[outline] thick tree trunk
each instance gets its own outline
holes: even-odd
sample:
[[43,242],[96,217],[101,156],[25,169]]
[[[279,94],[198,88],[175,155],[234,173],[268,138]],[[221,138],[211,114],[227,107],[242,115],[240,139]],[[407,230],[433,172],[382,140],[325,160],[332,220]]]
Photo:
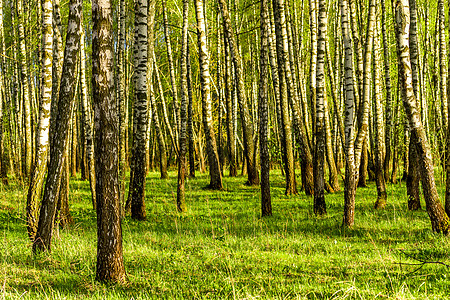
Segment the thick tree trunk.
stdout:
[[97,263],[96,280],[110,282],[126,282],[126,275],[123,260],[121,219],[120,209],[118,157],[119,139],[117,127],[118,120],[117,103],[113,96],[113,72],[112,13],[110,0],[93,0],[92,7],[93,29],[93,46],[92,50],[93,70],[93,92],[95,119],[95,130],[96,150],[95,155],[97,213]]
[[420,169],[422,176],[422,182],[427,211],[431,221],[433,231],[436,232],[448,233],[450,223],[448,217],[439,201],[439,199],[434,178],[432,157],[426,135],[420,117],[414,92],[412,81],[411,66],[409,48],[409,32],[410,26],[409,5],[408,0],[397,0],[396,9],[396,20],[397,48],[400,65],[400,80],[402,88],[404,108],[411,127],[412,135],[417,135],[416,148],[418,154]]
[[55,130],[52,136],[52,142],[50,146],[50,158],[43,199],[41,204],[38,228],[33,245],[33,252],[51,251],[51,241],[59,192],[64,160],[64,154],[68,141],[70,120],[72,113],[76,82],[72,79],[76,77],[76,68],[79,57],[80,41],[80,29],[82,9],[82,0],[71,0],[69,11],[69,18],[63,67],[61,79],[61,84],[58,104],[56,110]]
[[222,179],[216,142],[212,120],[212,106],[210,89],[209,52],[206,39],[206,27],[204,19],[203,2],[202,0],[195,0],[198,36],[199,57],[202,101],[202,114],[207,147],[208,163],[209,161],[210,183],[209,188],[220,190],[223,188]]

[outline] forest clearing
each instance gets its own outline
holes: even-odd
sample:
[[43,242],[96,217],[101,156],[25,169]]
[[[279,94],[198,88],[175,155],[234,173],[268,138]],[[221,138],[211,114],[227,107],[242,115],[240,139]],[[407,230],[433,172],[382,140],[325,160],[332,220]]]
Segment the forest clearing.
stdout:
[[144,223],[128,218],[123,219],[124,261],[129,282],[115,287],[95,282],[96,241],[95,214],[91,207],[88,182],[73,178],[70,183],[73,224],[57,231],[51,255],[33,256],[30,250],[30,242],[26,235],[23,189],[13,185],[0,191],[1,261],[1,299],[307,299],[447,299],[450,291],[447,266],[429,263],[416,271],[418,260],[437,261],[450,264],[448,238],[432,232],[429,228],[429,220],[425,210],[408,211],[404,183],[388,186],[388,204],[384,210],[375,210],[373,206],[376,193],[372,183],[366,188],[358,189],[356,199],[356,226],[352,229],[342,228],[343,191],[327,196],[328,214],[324,217],[315,217],[312,208],[313,197],[284,196],[283,178],[279,172],[272,173],[273,218],[261,218],[259,189],[243,185],[243,177],[224,179],[224,191],[218,192],[203,189],[209,181],[206,175],[188,181],[186,187],[188,210],[185,214],[175,211],[176,172],[170,172],[170,180],[161,180],[158,173],[152,172],[146,181],[148,216]]

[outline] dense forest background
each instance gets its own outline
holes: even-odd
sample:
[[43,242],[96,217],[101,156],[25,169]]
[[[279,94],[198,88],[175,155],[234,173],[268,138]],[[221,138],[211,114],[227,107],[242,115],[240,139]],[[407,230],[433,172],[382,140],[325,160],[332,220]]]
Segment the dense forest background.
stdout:
[[[260,186],[260,218],[289,214],[285,211],[272,210],[272,191],[282,177],[285,197],[298,200],[305,195],[311,200],[312,218],[327,219],[327,201],[340,201],[340,227],[350,231],[358,225],[357,188],[377,190],[369,200],[374,210],[389,209],[390,202],[403,201],[400,211],[421,211],[423,197],[432,232],[447,234],[450,226],[449,83],[449,9],[442,0],[430,3],[421,1],[349,0],[199,0],[71,1],[47,0],[0,0],[0,175],[4,186],[17,185],[25,188],[24,218],[34,255],[51,251],[56,228],[73,226],[71,186],[74,180],[89,181],[89,204],[97,215],[97,281],[127,282],[122,251],[122,221],[130,217],[136,222],[148,220],[146,203],[155,196],[148,191],[147,176],[157,171],[162,183],[176,172],[177,182],[165,187],[172,194],[173,214],[189,214],[190,186],[199,181],[208,192],[226,194],[231,187],[223,183],[236,177],[245,185],[236,185],[235,193]],[[406,187],[399,196],[389,190],[404,183]],[[206,176],[209,182],[200,181]]]

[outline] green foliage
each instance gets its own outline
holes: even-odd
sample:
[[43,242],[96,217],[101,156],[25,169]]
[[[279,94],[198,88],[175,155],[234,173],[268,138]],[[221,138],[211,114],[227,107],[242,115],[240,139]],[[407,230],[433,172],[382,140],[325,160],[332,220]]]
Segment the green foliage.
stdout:
[[350,230],[341,228],[344,194],[326,195],[329,215],[317,219],[312,212],[312,199],[304,196],[284,196],[284,179],[277,171],[272,175],[273,217],[260,219],[259,188],[245,186],[243,178],[224,178],[225,191],[217,192],[204,189],[208,182],[207,175],[189,180],[186,187],[187,214],[176,213],[176,174],[172,172],[170,180],[159,180],[159,173],[151,173],[147,181],[146,195],[148,218],[145,222],[134,221],[127,217],[123,221],[124,255],[129,284],[121,286],[106,286],[95,281],[96,246],[96,213],[90,209],[89,183],[76,180],[71,181],[71,210],[76,223],[71,227],[55,231],[52,254],[32,257],[30,242],[27,237],[24,216],[25,193],[17,186],[0,188],[0,298],[5,299],[102,299],[216,298],[309,299],[379,298],[412,299],[443,299],[449,294],[448,271],[443,265],[428,264],[413,274],[417,266],[409,266],[405,263],[417,263],[413,258],[449,263],[448,255],[450,248],[447,238],[431,232],[429,221],[425,211],[407,212],[404,186],[388,186],[388,203],[385,210],[372,209],[377,194],[374,186],[357,190],[356,227]]

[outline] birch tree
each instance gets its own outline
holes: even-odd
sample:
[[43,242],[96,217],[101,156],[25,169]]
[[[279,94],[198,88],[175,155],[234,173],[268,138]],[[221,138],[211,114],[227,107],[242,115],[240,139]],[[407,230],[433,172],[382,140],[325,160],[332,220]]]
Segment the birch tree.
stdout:
[[61,180],[64,161],[64,153],[67,146],[70,120],[72,112],[75,92],[75,88],[76,68],[79,59],[80,41],[80,32],[82,8],[82,0],[71,0],[69,6],[69,17],[64,55],[64,60],[61,79],[61,84],[59,94],[59,99],[56,110],[55,130],[52,136],[53,141],[50,145],[50,158],[44,193],[40,209],[39,220],[37,231],[33,245],[33,252],[51,251],[51,241]]
[[178,160],[178,174],[177,197],[177,208],[179,212],[186,211],[185,200],[185,181],[187,169],[186,166],[187,119],[187,113],[189,97],[188,92],[188,66],[187,68],[188,60],[188,30],[189,0],[183,0],[183,16],[182,39],[181,62],[181,94],[180,117],[179,151]]
[[148,38],[147,28],[148,0],[137,0],[135,3],[135,22],[134,45],[134,87],[133,130],[132,159],[131,163],[132,167],[133,179],[130,183],[130,188],[129,193],[131,196],[131,214],[132,218],[142,220],[146,218],[145,203],[146,162],[146,138],[148,119],[147,106],[147,96]]
[[47,159],[49,143],[49,132],[50,112],[52,93],[52,80],[53,36],[52,20],[53,15],[52,11],[53,7],[51,0],[42,0],[42,57],[41,80],[41,88],[39,111],[39,124],[37,130],[37,137],[36,153],[33,170],[28,191],[27,200],[27,224],[28,234],[31,240],[34,240],[37,229],[39,206],[39,201],[41,196],[45,175],[47,168]]
[[415,134],[417,137],[415,144],[418,155],[419,166],[422,176],[422,181],[424,197],[426,204],[426,209],[431,221],[432,229],[435,232],[447,234],[450,226],[449,219],[442,206],[439,201],[439,199],[434,178],[433,165],[431,152],[425,131],[422,125],[412,82],[411,65],[409,49],[410,13],[408,0],[397,0],[395,12],[397,47],[398,56],[400,63],[400,80],[402,91],[402,96],[404,109],[411,128],[411,134]]

